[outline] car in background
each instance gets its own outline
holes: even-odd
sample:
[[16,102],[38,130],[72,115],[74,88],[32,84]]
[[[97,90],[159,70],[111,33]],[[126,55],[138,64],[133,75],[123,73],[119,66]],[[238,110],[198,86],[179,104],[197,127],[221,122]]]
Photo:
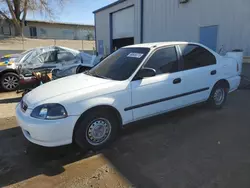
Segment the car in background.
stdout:
[[222,56],[212,50],[201,44],[184,42],[165,42],[161,43],[139,44],[121,48],[110,55],[89,71],[79,74],[59,79],[37,87],[25,96],[16,108],[17,123],[21,126],[24,136],[30,141],[39,145],[51,147],[65,145],[74,142],[83,148],[98,149],[103,148],[114,139],[119,129],[124,127],[128,124],[139,120],[189,106],[197,103],[206,102],[212,107],[216,109],[220,108],[225,104],[228,94],[236,90],[240,84],[242,59],[238,58],[236,53],[227,54],[227,56]]
[[0,66],[3,66],[10,65],[10,61],[14,62],[12,61],[20,56],[18,55],[20,54],[7,54],[9,55],[5,55],[1,57],[0,58]]
[[29,76],[32,72],[36,71],[47,70],[57,70],[58,74],[74,67],[79,67],[79,71],[81,72],[91,67],[92,66],[91,64],[92,56],[86,53],[82,52],[68,48],[56,46],[49,46],[47,47],[43,47],[32,49],[31,51],[27,52],[25,56],[19,59],[16,59],[15,66],[15,67],[18,71],[19,74],[23,76]]
[[19,54],[7,54],[9,55],[5,55],[0,58],[0,84],[1,88],[7,91],[11,91],[16,89],[18,85],[18,82],[19,78],[18,74],[16,70],[12,68],[12,65],[15,60],[16,59],[21,55]]
[[3,75],[1,81],[1,85],[4,90],[9,91],[17,90],[19,85],[19,78],[31,77],[33,72],[38,72],[46,70],[47,71],[53,71],[55,78],[59,78],[74,74],[79,73],[92,68],[97,62],[96,57],[80,51],[58,46],[50,46],[46,47],[40,47],[28,50],[24,52],[17,58],[12,61],[9,61],[9,65],[3,68]]

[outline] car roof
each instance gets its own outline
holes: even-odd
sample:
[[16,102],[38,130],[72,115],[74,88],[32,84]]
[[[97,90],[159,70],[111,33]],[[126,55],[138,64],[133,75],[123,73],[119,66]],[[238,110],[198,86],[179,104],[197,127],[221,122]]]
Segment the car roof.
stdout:
[[202,46],[204,46],[198,43],[191,42],[179,41],[174,41],[172,42],[159,42],[149,43],[137,44],[124,47],[125,48],[153,48],[167,46],[182,44],[194,44]]
[[79,54],[80,52],[80,51],[73,49],[65,47],[60,46],[56,46],[50,45],[52,46],[44,46],[33,48],[26,51],[43,51],[39,53],[42,53],[55,50],[56,49],[62,49],[66,51],[68,51],[74,54],[75,55]]

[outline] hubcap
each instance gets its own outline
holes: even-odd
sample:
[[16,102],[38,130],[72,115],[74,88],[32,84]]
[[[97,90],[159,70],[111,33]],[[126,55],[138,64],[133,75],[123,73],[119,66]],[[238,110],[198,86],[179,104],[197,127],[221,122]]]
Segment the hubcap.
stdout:
[[88,142],[93,145],[99,145],[103,143],[109,138],[111,131],[111,126],[110,122],[106,119],[102,118],[98,118],[91,122],[87,129],[86,136]]
[[17,87],[18,85],[18,78],[14,76],[8,76],[4,78],[3,82],[3,86],[7,89],[13,89]]
[[216,89],[216,90],[214,94],[214,100],[216,105],[221,105],[224,100],[225,96],[225,92],[223,88],[220,88]]

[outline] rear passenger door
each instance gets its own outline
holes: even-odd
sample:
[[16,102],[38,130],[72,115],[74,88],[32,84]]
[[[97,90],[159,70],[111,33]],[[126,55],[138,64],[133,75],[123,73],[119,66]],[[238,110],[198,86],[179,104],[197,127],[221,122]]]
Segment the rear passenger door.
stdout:
[[183,77],[183,82],[185,89],[187,95],[185,99],[187,105],[207,100],[210,94],[212,88],[217,79],[218,72],[217,71],[216,61],[216,57],[209,51],[201,46],[192,44],[183,44],[179,46],[182,57]]

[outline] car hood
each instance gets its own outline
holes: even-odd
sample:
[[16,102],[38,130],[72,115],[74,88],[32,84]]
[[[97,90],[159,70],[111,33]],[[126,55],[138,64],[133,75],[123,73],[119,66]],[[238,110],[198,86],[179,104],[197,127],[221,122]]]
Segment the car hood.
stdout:
[[[34,89],[30,92],[24,96],[23,100],[26,102],[30,109],[31,108],[32,108],[38,104],[52,98],[61,98],[61,96],[67,94],[67,96],[74,96],[74,92],[81,90],[82,90],[82,94],[83,94],[87,93],[89,88],[94,88],[98,89],[97,85],[101,85],[106,84],[110,82],[115,82],[111,80],[98,78],[86,75],[82,73],[83,74],[78,74],[70,76],[60,79],[49,82],[38,87]],[[57,102],[61,102],[59,101],[54,101]]]

